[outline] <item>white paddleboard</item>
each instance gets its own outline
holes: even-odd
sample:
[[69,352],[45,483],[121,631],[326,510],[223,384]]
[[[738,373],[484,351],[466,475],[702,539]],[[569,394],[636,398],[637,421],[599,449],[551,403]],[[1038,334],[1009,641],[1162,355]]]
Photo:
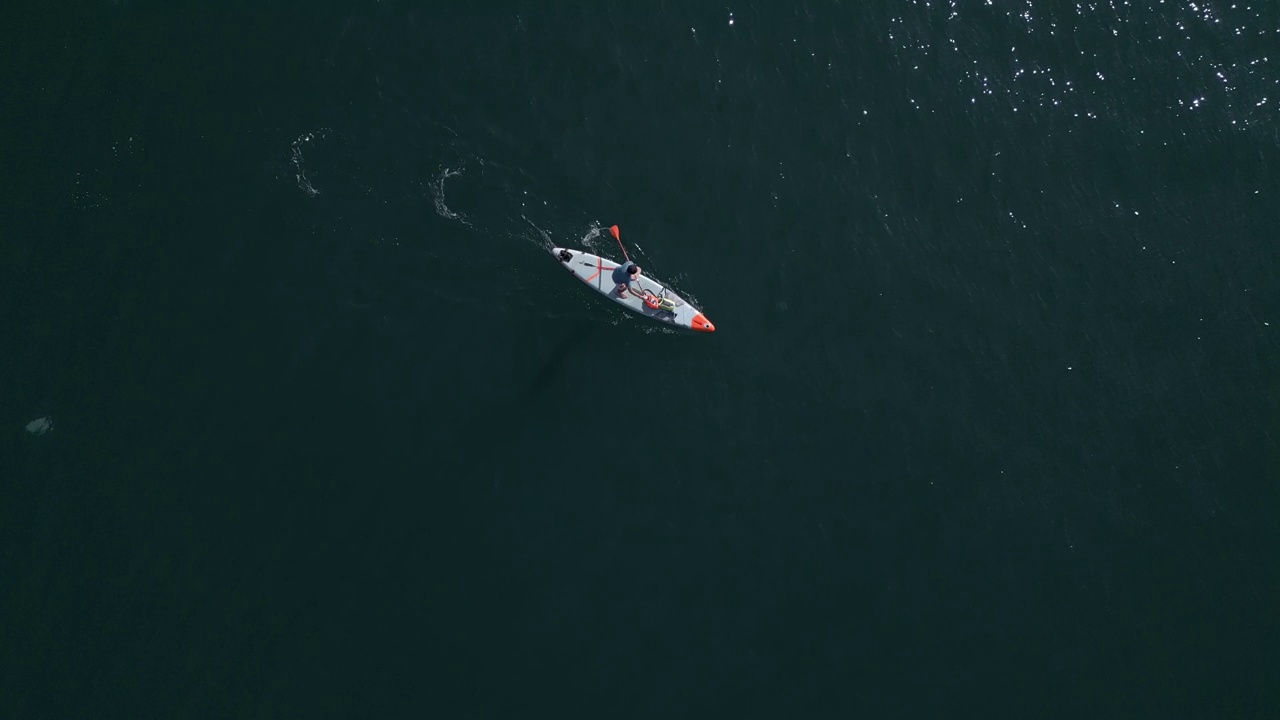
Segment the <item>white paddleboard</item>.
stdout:
[[[715,332],[715,326],[695,307],[666,287],[641,273],[638,279],[629,283],[630,291],[621,294],[611,274],[620,264],[584,251],[553,247],[552,252],[562,265],[588,286],[633,312],[668,324],[701,332]],[[646,294],[651,300],[647,303],[643,297]],[[652,307],[655,302],[659,307]]]

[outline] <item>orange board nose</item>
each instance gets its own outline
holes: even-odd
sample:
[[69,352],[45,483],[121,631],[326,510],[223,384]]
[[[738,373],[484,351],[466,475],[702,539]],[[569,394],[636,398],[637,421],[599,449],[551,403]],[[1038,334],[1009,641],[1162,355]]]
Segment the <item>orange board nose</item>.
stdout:
[[693,318],[691,326],[693,330],[704,332],[714,332],[716,327],[701,313],[699,313]]

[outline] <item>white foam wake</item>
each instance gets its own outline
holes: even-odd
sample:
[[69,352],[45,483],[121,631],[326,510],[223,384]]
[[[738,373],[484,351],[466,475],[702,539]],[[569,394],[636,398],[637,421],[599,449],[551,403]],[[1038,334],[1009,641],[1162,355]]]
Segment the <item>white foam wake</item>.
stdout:
[[314,197],[320,193],[307,176],[305,166],[304,148],[310,147],[318,140],[324,139],[330,131],[326,128],[321,128],[315,131],[302,134],[291,145],[291,163],[295,180],[299,188],[309,197]]

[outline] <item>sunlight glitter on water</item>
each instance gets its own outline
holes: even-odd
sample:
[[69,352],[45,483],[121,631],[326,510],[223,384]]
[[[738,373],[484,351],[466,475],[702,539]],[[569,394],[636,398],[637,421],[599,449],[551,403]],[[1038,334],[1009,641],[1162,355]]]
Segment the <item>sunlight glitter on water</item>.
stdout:
[[[1037,9],[1030,0],[972,3],[950,0],[946,6],[946,44],[941,44],[927,19],[939,4],[925,0],[913,0],[913,8],[891,18],[886,34],[900,63],[908,68],[935,67],[932,83],[961,87],[968,106],[999,97],[1003,108],[1070,113],[1070,117],[1116,118],[1137,94],[1160,99],[1169,112],[1164,122],[1184,123],[1195,117],[1196,130],[1239,130],[1271,127],[1277,119],[1265,100],[1280,79],[1265,51],[1272,49],[1277,30],[1259,4],[1162,3],[1146,7],[1128,2],[1077,2],[1063,14]],[[931,111],[943,109],[942,87],[926,97],[913,93],[915,107]],[[1002,52],[990,47],[993,31],[1023,36]],[[1079,60],[1067,66],[1060,59],[1067,54]]]

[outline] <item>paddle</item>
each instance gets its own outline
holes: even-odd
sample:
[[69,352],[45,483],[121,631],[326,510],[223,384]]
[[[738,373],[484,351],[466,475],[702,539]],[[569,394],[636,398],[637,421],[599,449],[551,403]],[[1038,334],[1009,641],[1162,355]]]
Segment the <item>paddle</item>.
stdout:
[[[614,225],[609,228],[610,232],[618,243],[626,260],[630,262],[630,259],[625,248],[620,239],[620,233],[619,226]],[[645,295],[641,297],[651,308],[656,309],[658,308],[656,297],[648,290],[643,288]],[[652,302],[647,298],[655,298]]]
[[619,226],[614,225],[609,228],[612,235],[618,243],[627,261],[631,261],[620,239],[620,233]]

